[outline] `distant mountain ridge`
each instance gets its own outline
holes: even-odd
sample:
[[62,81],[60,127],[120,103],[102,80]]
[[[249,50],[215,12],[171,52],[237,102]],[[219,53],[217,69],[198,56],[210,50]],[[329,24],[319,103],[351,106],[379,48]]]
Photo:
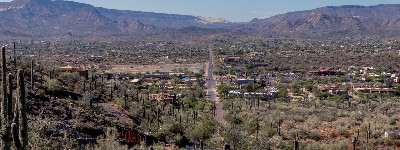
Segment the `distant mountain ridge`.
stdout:
[[225,35],[228,37],[233,37],[242,35],[261,36],[280,36],[306,38],[313,37],[352,36],[400,36],[400,4],[390,4],[371,6],[332,6],[319,8],[311,10],[299,11],[276,15],[265,19],[255,19],[246,23],[233,23],[223,19],[184,15],[168,14],[134,11],[109,9],[94,7],[91,5],[69,1],[57,0],[15,0],[11,2],[0,2],[0,17],[3,19],[0,22],[0,39],[40,39],[56,37],[61,39],[76,38],[80,39],[101,37],[103,38],[111,37],[115,38],[122,37],[148,37],[152,39],[173,38],[178,39],[204,37],[216,35]]
[[396,35],[400,33],[400,25],[399,21],[400,15],[400,4],[384,4],[386,5],[366,6],[356,6],[352,5],[344,6],[334,6],[324,7],[312,10],[292,12],[286,13],[263,19],[254,19],[245,25],[238,27],[238,30],[249,29],[254,30],[254,33],[268,35],[298,35],[305,36],[309,35],[314,36],[325,36],[330,35],[334,36],[363,35]]
[[216,27],[228,25],[230,21],[219,19],[214,19],[183,15],[172,15],[168,14],[152,13],[133,11],[125,11],[108,9],[96,7],[86,4],[69,1],[55,0],[15,0],[11,2],[0,2],[0,17],[4,20],[0,22],[0,35],[3,39],[8,37],[19,38],[42,38],[67,35],[80,37],[116,35],[140,35],[157,32],[165,28],[178,28],[190,26],[207,27]]
[[145,12],[138,11],[120,10],[100,8],[98,6],[96,9],[103,15],[108,18],[112,18],[119,21],[122,20],[138,20],[142,23],[152,25],[158,28],[179,28],[191,26],[206,27],[220,27],[230,25],[230,21],[224,19],[204,17],[184,15],[168,14],[159,13]]

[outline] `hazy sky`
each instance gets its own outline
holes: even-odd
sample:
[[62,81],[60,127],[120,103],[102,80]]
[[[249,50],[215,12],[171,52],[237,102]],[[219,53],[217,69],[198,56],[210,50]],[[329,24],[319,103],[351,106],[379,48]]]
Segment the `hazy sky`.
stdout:
[[[72,0],[74,1],[91,4],[95,6],[115,9],[143,11],[176,14],[180,14],[200,16],[222,18],[237,22],[249,21],[254,18],[264,18],[287,12],[304,10],[327,6],[354,5],[363,5],[365,6],[381,4],[400,4],[400,0]],[[0,1],[12,1],[10,0],[0,0]]]

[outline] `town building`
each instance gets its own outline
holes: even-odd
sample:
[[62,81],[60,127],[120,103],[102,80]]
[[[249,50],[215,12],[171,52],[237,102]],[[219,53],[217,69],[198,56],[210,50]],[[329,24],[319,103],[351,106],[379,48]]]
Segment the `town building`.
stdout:
[[87,78],[88,78],[88,70],[86,69],[81,69],[78,67],[68,66],[64,66],[66,67],[60,67],[61,72],[78,72],[80,76]]
[[229,63],[233,63],[233,62],[237,63],[241,61],[241,57],[222,57],[224,58],[220,58],[220,62]]
[[320,91],[323,92],[327,92],[331,95],[349,95],[349,91],[342,87],[336,86],[338,85],[332,85],[322,84],[317,86]]

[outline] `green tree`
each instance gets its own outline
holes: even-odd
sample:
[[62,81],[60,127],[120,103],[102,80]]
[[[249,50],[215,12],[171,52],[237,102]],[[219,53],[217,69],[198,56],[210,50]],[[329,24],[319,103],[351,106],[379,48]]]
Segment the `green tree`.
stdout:
[[187,128],[185,134],[191,141],[196,143],[202,140],[204,141],[209,139],[215,131],[216,120],[206,117],[202,117],[198,124],[195,126],[194,126]]
[[244,88],[246,89],[246,91],[250,92],[254,92],[259,88],[259,84],[252,82],[250,82],[246,84]]
[[291,85],[293,86],[292,87],[291,91],[294,93],[299,94],[301,90],[300,89],[300,85],[296,83],[295,83]]
[[286,90],[284,91],[280,91],[282,92],[278,94],[278,97],[281,98],[285,98],[289,95],[288,94]]
[[305,86],[305,89],[310,92],[313,90],[313,85],[309,83],[308,82]]
[[367,76],[365,79],[366,82],[370,82],[374,79],[370,76]]
[[221,84],[219,85],[218,86],[218,92],[220,93],[227,94],[229,91],[230,90],[232,89],[229,85]]
[[61,85],[59,84],[61,84],[58,80],[53,78],[54,79],[50,79],[48,76],[44,76],[44,82],[43,86],[48,90],[46,91],[55,92],[62,90],[61,89]]
[[347,81],[346,77],[342,77],[344,76],[340,77],[336,80],[339,82],[347,82]]
[[393,79],[389,78],[385,79],[384,80],[384,84],[386,84],[386,86],[390,88],[393,87],[394,82]]

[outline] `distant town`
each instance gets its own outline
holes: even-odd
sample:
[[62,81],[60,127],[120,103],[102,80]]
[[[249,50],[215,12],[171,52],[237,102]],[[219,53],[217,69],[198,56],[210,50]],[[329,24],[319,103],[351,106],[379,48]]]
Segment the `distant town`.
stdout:
[[391,150],[400,148],[400,4],[385,4],[373,6],[331,6],[302,11],[290,12],[262,19],[254,19],[248,22],[237,23],[222,19],[206,17],[101,8],[87,4],[60,0],[14,0],[10,2],[0,2],[0,57],[1,61],[0,120],[0,149],[8,150],[69,149],[123,150],[127,149],[144,150],[322,150]]
[[[60,142],[70,142],[76,144],[71,146],[94,148],[103,146],[93,143],[101,138],[111,138],[115,145],[122,148],[152,147],[158,149],[210,149],[253,149],[273,147],[282,149],[295,148],[306,149],[311,145],[326,149],[334,147],[346,149],[356,144],[356,147],[395,148],[400,133],[397,116],[397,100],[400,93],[399,51],[398,42],[394,40],[379,40],[360,38],[344,44],[340,41],[297,40],[295,45],[291,39],[268,39],[263,41],[250,39],[240,40],[233,43],[222,40],[204,41],[189,45],[183,41],[145,41],[112,43],[108,42],[89,42],[85,43],[44,41],[20,42],[12,42],[4,42],[8,73],[15,72],[13,68],[21,68],[25,73],[29,122],[38,128],[28,130],[35,133],[29,140],[45,136],[55,138]],[[40,116],[52,124],[44,124],[43,119],[34,119]],[[247,145],[243,141],[259,143]],[[65,141],[64,136],[70,137],[70,141]],[[32,146],[42,147],[40,143]],[[46,140],[42,144],[54,141]],[[358,58],[364,58],[353,63]]]

